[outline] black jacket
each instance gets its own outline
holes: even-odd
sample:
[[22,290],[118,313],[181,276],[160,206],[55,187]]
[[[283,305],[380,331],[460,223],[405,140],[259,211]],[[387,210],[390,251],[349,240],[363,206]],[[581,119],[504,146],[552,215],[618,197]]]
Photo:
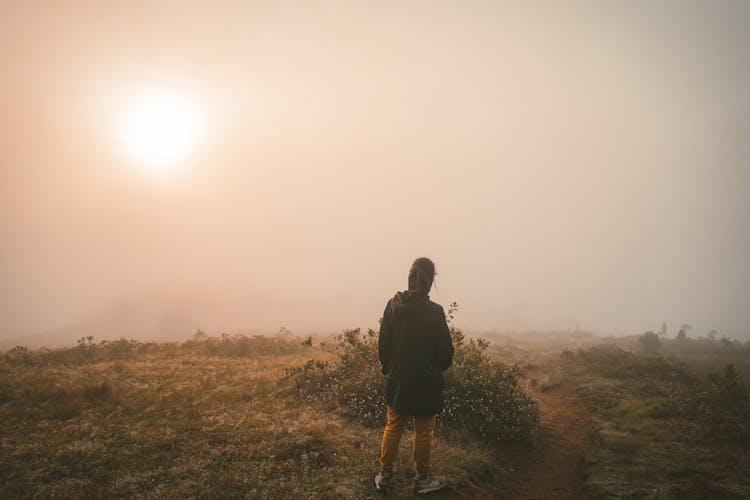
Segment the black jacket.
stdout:
[[386,403],[399,414],[415,416],[426,416],[438,414],[443,408],[443,385],[442,374],[452,363],[454,349],[442,306],[431,301],[425,296],[417,296],[410,292],[398,292],[386,305],[379,331],[378,345],[382,371],[387,376],[386,393]]

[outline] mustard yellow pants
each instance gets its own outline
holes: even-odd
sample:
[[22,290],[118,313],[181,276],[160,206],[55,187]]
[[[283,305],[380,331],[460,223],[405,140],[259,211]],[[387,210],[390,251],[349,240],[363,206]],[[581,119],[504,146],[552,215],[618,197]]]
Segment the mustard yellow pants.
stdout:
[[[380,463],[381,471],[389,473],[393,471],[393,465],[398,452],[399,445],[402,434],[409,417],[397,413],[387,405],[387,422],[384,430],[381,448]],[[436,417],[433,415],[425,417],[413,417],[415,429],[413,455],[414,464],[417,474],[421,475],[429,472],[431,468],[431,451]]]

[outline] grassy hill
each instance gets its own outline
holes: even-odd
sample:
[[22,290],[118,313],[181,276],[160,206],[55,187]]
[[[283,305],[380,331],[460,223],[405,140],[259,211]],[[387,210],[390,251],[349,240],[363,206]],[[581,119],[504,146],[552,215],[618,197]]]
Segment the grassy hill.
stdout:
[[[382,429],[364,426],[301,399],[293,389],[293,381],[285,374],[288,368],[303,365],[312,353],[297,340],[264,337],[224,338],[176,344],[147,344],[125,341],[100,345],[84,339],[74,348],[50,351],[8,351],[1,366],[0,417],[4,423],[0,432],[0,497],[81,497],[364,498],[372,495],[371,478],[376,470]],[[439,429],[434,468],[450,475],[453,492],[474,492],[498,466],[492,456],[492,449],[477,440],[445,440]],[[411,492],[410,435],[402,442],[398,480],[404,494]],[[315,357],[333,360],[334,355],[317,349]]]
[[[373,365],[374,337],[350,329],[337,338],[317,342],[285,336],[224,336],[211,338],[199,332],[189,342],[145,343],[127,340],[94,342],[90,337],[81,338],[76,346],[54,350],[13,348],[0,356],[0,497],[273,498],[375,498],[370,481],[377,467],[382,427],[377,411],[382,410],[377,390],[382,381]],[[744,377],[750,366],[749,346],[719,341],[664,341],[657,352],[642,354],[633,338],[589,348],[590,338],[553,339],[556,346],[584,344],[587,348],[550,350],[550,336],[528,337],[514,346],[513,338],[497,343],[466,339],[455,328],[456,364],[447,375],[447,408],[436,434],[434,470],[449,477],[449,488],[437,498],[527,498],[552,495],[558,498],[748,498],[750,486],[744,472],[749,471],[750,405]],[[397,464],[395,498],[411,496],[411,433],[407,431]],[[536,429],[533,401],[539,401],[541,429]],[[502,428],[487,426],[493,421],[503,421]],[[513,428],[510,418],[526,423]]]

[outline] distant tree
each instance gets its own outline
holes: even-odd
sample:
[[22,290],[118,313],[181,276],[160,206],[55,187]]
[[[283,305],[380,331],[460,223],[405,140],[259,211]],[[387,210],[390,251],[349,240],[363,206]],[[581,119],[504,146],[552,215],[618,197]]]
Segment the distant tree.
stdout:
[[639,339],[639,343],[644,353],[651,354],[657,352],[661,343],[658,335],[651,331],[647,331]]
[[662,325],[660,331],[659,336],[661,339],[666,340],[667,338],[668,327],[666,323],[663,320]]
[[676,337],[676,340],[681,341],[685,341],[687,338],[687,332],[692,329],[692,326],[688,324],[682,324],[680,328]]
[[715,329],[711,329],[711,330],[707,332],[707,336],[709,340],[714,341],[716,340],[717,336],[717,332]]

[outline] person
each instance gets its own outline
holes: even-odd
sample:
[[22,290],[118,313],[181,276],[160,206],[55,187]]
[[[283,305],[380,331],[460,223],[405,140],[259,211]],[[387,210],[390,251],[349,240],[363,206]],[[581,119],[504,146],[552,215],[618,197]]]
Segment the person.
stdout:
[[428,298],[435,274],[435,265],[430,259],[423,257],[415,260],[408,275],[408,290],[397,294],[387,302],[379,330],[378,346],[382,372],[386,377],[386,401],[387,419],[382,440],[380,459],[380,471],[374,476],[375,490],[382,494],[387,494],[391,486],[394,461],[397,455],[399,444],[407,419],[413,418],[415,430],[413,448],[413,460],[416,473],[413,492],[420,495],[436,491],[446,486],[447,478],[431,475],[431,453],[436,416],[443,408],[443,381],[442,374],[452,363],[454,348],[443,308]]

